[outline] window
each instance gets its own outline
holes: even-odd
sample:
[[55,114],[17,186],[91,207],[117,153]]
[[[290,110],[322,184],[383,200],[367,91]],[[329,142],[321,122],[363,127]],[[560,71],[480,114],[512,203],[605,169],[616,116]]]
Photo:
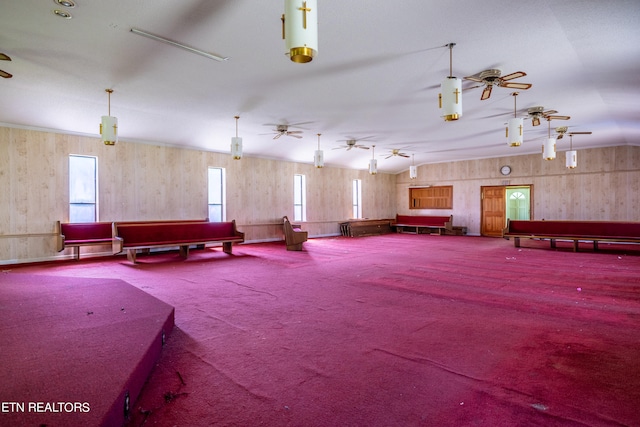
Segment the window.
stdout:
[[362,180],[358,179],[353,180],[352,195],[352,206],[353,208],[352,217],[357,219],[362,218],[362,204],[361,185],[361,181]]
[[225,201],[224,168],[210,167],[208,169],[208,218],[210,222],[220,222],[225,221],[226,217],[225,207],[224,209]]
[[93,222],[97,221],[97,158],[89,156],[69,155],[69,222],[75,223],[82,222]]
[[296,174],[294,177],[294,221],[306,221],[306,198],[305,177],[304,175]]
[[431,187],[420,188],[418,187],[409,189],[409,193],[410,209],[452,209],[453,201],[453,186],[435,186]]

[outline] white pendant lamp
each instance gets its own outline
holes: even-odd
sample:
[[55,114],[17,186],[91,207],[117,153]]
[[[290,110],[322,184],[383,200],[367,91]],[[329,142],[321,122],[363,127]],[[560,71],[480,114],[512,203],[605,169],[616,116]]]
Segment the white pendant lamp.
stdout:
[[412,153],[412,163],[410,166],[409,173],[410,179],[416,179],[417,177],[417,169],[415,165],[414,164],[414,156]]
[[286,43],[286,54],[290,55],[291,61],[298,63],[306,63],[311,61],[317,53],[318,47],[318,23],[317,0],[285,0],[285,12],[282,16],[283,32],[283,37]]
[[570,139],[570,150],[566,152],[566,167],[570,169],[573,169],[577,167],[577,151],[572,149],[572,139],[573,135],[578,134],[591,134],[593,133],[589,131],[587,132],[573,132],[569,133]]
[[231,138],[231,154],[234,160],[240,160],[242,157],[242,138],[238,136],[238,122],[239,116],[235,116],[236,124],[236,136]]
[[102,116],[100,127],[100,135],[101,133],[103,144],[112,146],[116,144],[118,140],[118,135],[117,130],[118,126],[118,122],[117,118],[110,115],[110,97],[112,92],[113,94],[113,89],[104,89],[108,94],[108,116]]
[[317,168],[322,168],[324,165],[323,156],[323,152],[320,148],[320,138],[321,134],[317,134],[318,138],[318,148],[315,152],[314,157],[314,166]]
[[523,141],[523,118],[517,118],[516,98],[519,92],[515,92],[511,94],[514,98],[514,118],[512,118],[508,121],[508,125],[506,129],[506,133],[507,141],[508,145],[512,147],[516,147],[521,145]]
[[377,161],[374,156],[375,156],[375,145],[372,145],[372,159],[370,159],[369,166],[369,172],[372,176],[373,175],[377,174]]
[[441,91],[439,95],[439,107],[442,111],[441,117],[443,117],[445,121],[451,121],[458,120],[462,115],[462,101],[461,97],[462,89],[462,80],[452,75],[452,49],[455,43],[450,43],[444,47],[449,47],[450,53],[450,73],[448,77],[444,79],[441,85]]
[[551,121],[550,119],[547,119],[549,126],[548,138],[544,141],[542,155],[544,160],[552,160],[556,158],[556,138],[551,137],[550,125]]

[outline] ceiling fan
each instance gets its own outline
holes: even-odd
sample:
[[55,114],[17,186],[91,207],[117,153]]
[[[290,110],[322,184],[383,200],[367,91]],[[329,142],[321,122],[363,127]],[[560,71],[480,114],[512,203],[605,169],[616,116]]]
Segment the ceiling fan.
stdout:
[[392,149],[390,154],[385,157],[385,159],[388,159],[392,157],[397,156],[408,158],[411,157],[405,153],[400,152],[400,149]]
[[485,86],[480,99],[485,100],[489,98],[491,94],[493,86],[496,86],[524,90],[528,89],[533,85],[528,83],[523,83],[511,82],[511,80],[525,76],[526,76],[526,72],[518,71],[501,77],[501,70],[497,69],[489,69],[468,77],[464,77],[464,79],[480,83],[482,84],[475,87]]
[[[546,119],[549,115],[550,116],[555,114],[559,112],[555,110],[549,110],[545,111],[543,106],[537,106],[536,107],[532,107],[528,109],[528,114],[532,119],[532,126],[539,126],[541,117]],[[567,116],[556,116],[556,118],[565,117]],[[568,121],[568,118],[564,119]]]
[[277,139],[284,135],[300,139],[302,136],[298,134],[300,134],[304,132],[302,131],[292,131],[288,130],[289,125],[283,124],[279,124],[281,125],[276,125],[276,129],[274,129],[275,135],[272,139]]
[[345,145],[334,148],[334,150],[337,149],[346,149],[347,152],[353,148],[368,149],[370,148],[366,145],[358,144],[358,140],[354,139],[343,140],[347,143]]
[[[13,75],[3,70],[0,70],[0,76],[4,78],[11,78],[12,76]],[[0,60],[11,61],[11,58],[7,55],[3,53],[0,53]]]

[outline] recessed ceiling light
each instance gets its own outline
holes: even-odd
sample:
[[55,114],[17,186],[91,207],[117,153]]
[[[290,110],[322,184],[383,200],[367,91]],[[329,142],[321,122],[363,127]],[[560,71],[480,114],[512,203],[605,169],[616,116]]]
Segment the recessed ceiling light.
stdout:
[[54,0],[54,3],[64,7],[71,8],[75,7],[75,2],[72,0]]
[[68,12],[61,10],[57,9],[53,11],[54,14],[60,17],[67,19],[71,19],[72,17],[72,15]]

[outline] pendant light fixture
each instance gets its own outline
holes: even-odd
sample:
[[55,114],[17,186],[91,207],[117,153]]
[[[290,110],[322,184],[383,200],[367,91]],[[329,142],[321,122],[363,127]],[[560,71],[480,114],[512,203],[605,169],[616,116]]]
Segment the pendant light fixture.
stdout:
[[409,173],[410,179],[416,179],[417,177],[417,169],[415,165],[414,164],[414,156],[412,153],[412,163],[410,166]]
[[324,165],[323,156],[323,152],[320,148],[320,138],[321,134],[319,133],[317,134],[318,138],[318,148],[315,152],[314,157],[314,166],[317,168],[322,168]]
[[242,157],[242,138],[238,136],[238,122],[239,116],[235,116],[236,124],[236,136],[231,138],[231,154],[234,160],[240,160]]
[[566,152],[566,167],[569,169],[573,169],[577,167],[577,151],[573,150],[572,145],[572,139],[573,135],[569,133],[570,139],[570,150]]
[[593,133],[589,131],[587,132],[572,132],[568,134],[570,137],[570,150],[566,152],[566,167],[570,169],[573,169],[577,167],[577,151],[572,149],[572,139],[573,135],[580,134],[591,134]]
[[371,175],[375,175],[377,172],[377,161],[375,158],[375,145],[372,145],[372,158],[369,163],[369,172]]
[[113,94],[113,89],[104,89],[108,94],[108,116],[102,116],[100,127],[100,135],[101,133],[103,144],[112,146],[116,144],[118,140],[118,135],[117,130],[118,126],[117,122],[117,118],[110,115],[110,97],[112,92]]
[[462,115],[462,101],[461,97],[462,85],[462,80],[452,75],[452,49],[455,43],[450,43],[444,46],[450,49],[450,73],[448,77],[444,79],[441,85],[441,91],[439,95],[439,108],[442,109],[442,116],[445,121],[451,121],[458,120]]
[[547,117],[548,125],[548,137],[543,145],[543,149],[542,154],[544,160],[552,160],[556,158],[556,138],[551,138],[551,119]]
[[282,16],[282,36],[286,43],[286,54],[290,55],[291,61],[298,63],[306,63],[311,61],[317,53],[318,47],[318,25],[317,0],[285,0],[285,12]]
[[516,98],[519,92],[514,92],[511,94],[514,98],[514,118],[512,118],[508,121],[508,125],[506,129],[506,133],[507,141],[508,145],[512,147],[516,147],[521,145],[523,141],[523,118],[517,118]]

